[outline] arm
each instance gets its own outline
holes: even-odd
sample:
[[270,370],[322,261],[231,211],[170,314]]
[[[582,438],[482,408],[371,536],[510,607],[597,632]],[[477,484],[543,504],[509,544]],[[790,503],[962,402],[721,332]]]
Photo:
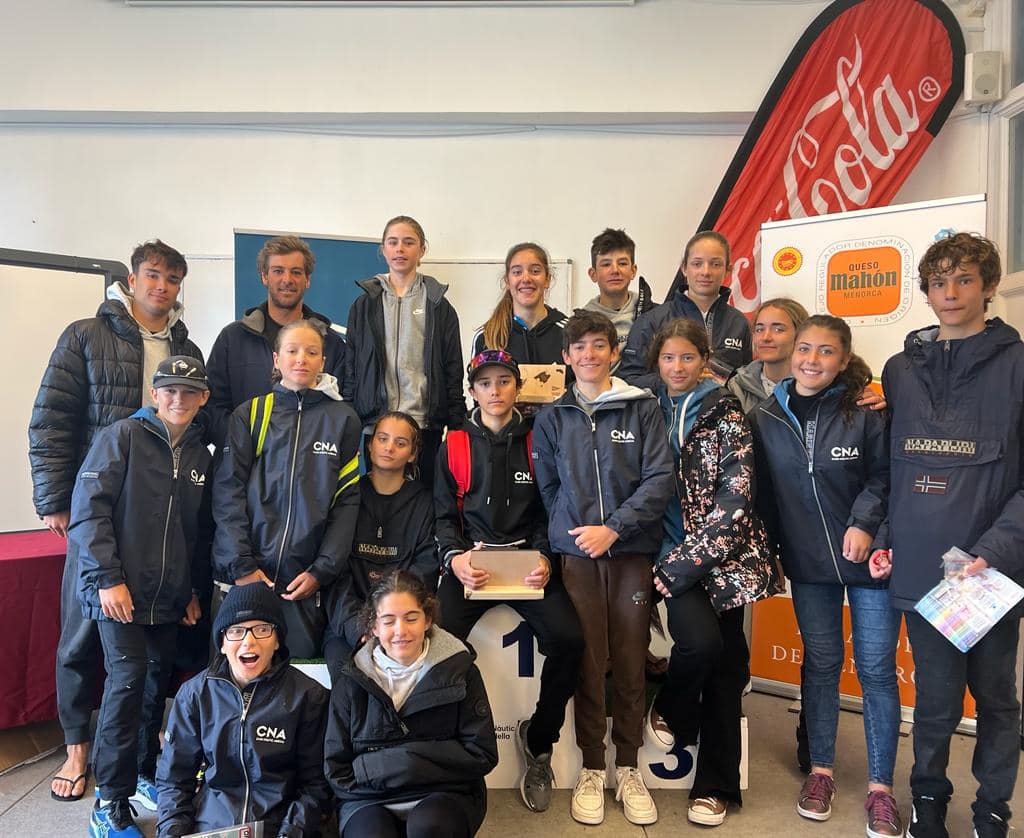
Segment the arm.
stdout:
[[102,430],[97,435],[81,468],[72,499],[72,512],[69,538],[77,548],[79,570],[82,590],[111,589],[125,583],[119,547],[113,519],[115,507],[122,491],[131,453],[127,427],[118,424]]
[[456,738],[442,741],[416,741],[401,745],[401,758],[396,758],[393,749],[370,751],[356,757],[352,764],[357,782],[361,785],[381,791],[388,791],[437,783],[454,783],[478,780],[490,772],[498,762],[497,746],[492,713],[482,679],[476,665],[471,665],[466,676],[466,693],[458,708],[459,730]]
[[535,422],[532,439],[535,482],[545,508],[550,518],[560,487],[560,478],[557,465],[557,446],[554,439],[554,413],[557,408],[548,408],[540,413]]
[[29,455],[33,485],[33,501],[37,514],[42,517],[67,512],[71,506],[71,498],[80,461],[88,405],[89,377],[78,324],[70,324],[60,337],[44,372],[32,411],[29,428]]
[[219,449],[224,443],[231,414],[235,407],[231,385],[230,364],[228,353],[228,338],[223,329],[211,349],[209,360],[206,367],[210,392],[210,396],[205,407],[208,419],[210,437]]
[[423,494],[423,501],[427,508],[420,517],[421,523],[414,550],[408,569],[412,573],[421,579],[430,591],[436,591],[438,582],[439,568],[438,552],[434,532],[433,504],[429,494]]
[[847,522],[847,527],[855,527],[874,537],[886,518],[890,480],[889,453],[889,436],[883,416],[877,413],[865,411],[861,417],[865,424],[863,444],[864,452],[865,480],[863,488],[854,501]]
[[352,412],[346,419],[338,448],[340,455],[341,466],[318,555],[308,571],[322,586],[332,583],[338,576],[343,564],[347,562],[353,541],[360,502],[359,473],[361,436],[357,416]]
[[193,591],[197,592],[200,601],[209,603],[212,589],[211,549],[214,531],[212,513],[212,480],[208,480],[203,492],[199,513],[197,537],[191,563],[191,583]]
[[158,798],[157,833],[160,838],[169,838],[191,834],[195,826],[195,804],[196,776],[204,760],[204,751],[201,739],[201,722],[196,693],[191,683],[180,690],[172,706],[165,733],[164,742],[156,772],[156,780],[159,791]]
[[358,346],[358,311],[361,307],[360,302],[365,295],[361,295],[354,301],[349,310],[346,332],[346,350],[343,357],[342,366],[342,373],[339,377],[340,388],[344,401],[354,406],[355,390],[356,361],[354,347]]
[[658,309],[654,309],[643,315],[634,323],[622,353],[621,363],[617,371],[617,376],[638,387],[647,387],[654,391],[659,383],[659,376],[648,369],[646,360],[648,348],[655,329],[650,315]]
[[457,486],[448,466],[448,441],[441,443],[437,455],[433,491],[435,518],[435,530],[439,555],[442,561],[449,556],[469,550],[473,545],[471,541],[465,537],[463,529],[463,518],[458,508],[457,499]]
[[[1017,486],[990,527],[982,534],[969,551],[980,559],[984,559],[988,565],[1009,576],[1018,577],[1024,572],[1024,483]],[[1024,447],[1018,442],[1021,461],[1018,467],[1018,475],[1024,476]],[[1016,431],[1019,440],[1024,438],[1024,414],[1022,414],[1020,426]]]
[[714,490],[714,505],[705,519],[698,522],[688,516],[689,523],[698,523],[697,527],[688,527],[682,544],[676,546],[656,567],[656,576],[672,595],[681,594],[704,578],[712,568],[722,563],[737,548],[736,522],[753,514],[754,490],[754,453],[752,435],[745,419],[738,410],[728,409],[718,423],[718,465]]
[[226,439],[214,479],[213,498],[213,516],[216,526],[213,544],[213,568],[216,579],[231,583],[259,570],[258,557],[254,555],[250,538],[250,525],[247,496],[248,484],[255,460],[248,420],[248,402],[244,402],[230,417]]
[[350,730],[350,714],[355,711],[357,704],[352,695],[348,679],[344,678],[333,687],[328,707],[324,752],[323,772],[332,790],[339,799],[344,800],[349,792],[354,791],[357,787],[353,770],[353,761],[355,757]]
[[640,403],[642,443],[640,482],[633,494],[608,517],[604,524],[619,535],[620,539],[628,539],[637,535],[646,528],[659,526],[667,503],[675,494],[674,464],[661,412],[655,400],[649,399]]
[[346,366],[347,344],[343,337],[328,326],[327,336],[324,343],[332,348],[332,362],[325,372],[336,377],[339,384],[339,389],[342,388],[345,374]]
[[461,427],[467,416],[464,392],[464,371],[459,322],[457,313],[447,300],[442,300],[442,306],[446,311],[442,329],[444,390],[447,407],[447,424],[450,430]]
[[319,828],[321,812],[327,808],[330,792],[324,770],[324,748],[327,714],[328,692],[317,684],[314,689],[310,689],[304,703],[302,721],[297,725],[296,734],[297,741],[294,756],[294,777],[291,785],[296,797],[291,801],[277,835],[295,838],[315,834]]

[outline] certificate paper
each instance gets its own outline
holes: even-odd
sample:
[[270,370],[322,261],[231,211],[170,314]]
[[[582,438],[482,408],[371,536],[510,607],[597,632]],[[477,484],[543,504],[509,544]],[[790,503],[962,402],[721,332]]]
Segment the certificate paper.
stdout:
[[194,833],[184,838],[263,838],[264,834],[263,827],[263,821],[257,821],[255,822],[249,822],[219,829],[200,833]]
[[994,568],[988,568],[975,575],[951,579],[944,579],[916,603],[915,609],[962,652],[968,652],[1024,595],[1024,588]]

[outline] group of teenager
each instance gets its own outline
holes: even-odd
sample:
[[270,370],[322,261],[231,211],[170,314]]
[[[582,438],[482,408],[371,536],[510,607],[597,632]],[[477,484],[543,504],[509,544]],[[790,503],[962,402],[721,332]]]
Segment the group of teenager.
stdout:
[[[316,835],[331,812],[342,835],[474,835],[487,813],[484,778],[499,759],[489,700],[467,636],[495,601],[471,596],[490,581],[477,556],[492,548],[535,550],[538,562],[521,581],[542,597],[504,600],[528,623],[545,658],[535,712],[516,726],[523,803],[537,813],[550,807],[555,780],[550,760],[571,698],[582,765],[571,796],[571,815],[585,825],[604,822],[607,782],[631,824],[652,824],[659,814],[637,764],[644,739],[665,750],[699,744],[688,808],[690,822],[715,827],[740,803],[741,697],[750,677],[745,607],[789,587],[804,646],[801,692],[809,772],[796,798],[800,816],[825,822],[832,812],[845,601],[849,606],[867,749],[866,835],[874,838],[904,834],[893,787],[900,709],[894,653],[904,615],[917,667],[910,837],[946,837],[949,747],[968,685],[977,703],[975,836],[1006,836],[1019,755],[1015,665],[1020,614],[1015,610],[964,654],[912,609],[942,575],[941,554],[955,544],[976,557],[967,574],[991,567],[1024,579],[1024,347],[1016,330],[985,313],[1001,277],[999,254],[987,238],[962,232],[935,242],[920,261],[920,283],[939,324],[912,332],[882,373],[882,399],[844,321],[782,298],[763,302],[749,323],[729,302],[730,243],[711,230],[687,242],[679,281],[660,306],[637,271],[634,242],[621,230],[607,229],[592,241],[590,274],[600,293],[570,317],[545,304],[552,277],[546,250],[532,242],[510,248],[500,298],[463,367],[458,317],[439,281],[418,271],[428,241],[416,220],[400,215],[386,224],[380,248],[389,270],[360,283],[344,340],[301,301],[315,268],[311,249],[295,236],[269,239],[257,259],[268,300],[222,330],[206,364],[185,331],[176,297],[188,266],[178,252],[158,240],[137,247],[127,285],[113,284],[97,317],[67,327],[44,375],[29,431],[36,509],[49,528],[68,537],[56,684],[69,755],[50,788],[55,800],[81,800],[89,781],[89,727],[99,648],[107,672],[92,755],[97,790],[89,834],[136,837],[132,803],[157,811],[158,836],[179,836],[261,819],[267,835]],[[663,599],[672,646],[663,682],[650,708],[645,705],[650,632]],[[525,365],[564,364],[565,394],[544,406],[520,401]],[[322,655],[331,673],[330,693],[288,663]],[[178,688],[160,748],[161,723],[174,666],[200,672]],[[605,742],[609,714],[615,772],[607,778]]]

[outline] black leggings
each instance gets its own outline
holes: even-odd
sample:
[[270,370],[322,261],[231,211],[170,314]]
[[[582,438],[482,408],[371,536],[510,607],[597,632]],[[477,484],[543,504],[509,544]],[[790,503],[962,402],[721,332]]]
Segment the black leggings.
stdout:
[[409,813],[405,822],[380,805],[368,805],[357,810],[347,821],[342,834],[342,838],[419,838],[471,838],[472,834],[461,804],[453,799],[452,794],[436,793],[423,798]]

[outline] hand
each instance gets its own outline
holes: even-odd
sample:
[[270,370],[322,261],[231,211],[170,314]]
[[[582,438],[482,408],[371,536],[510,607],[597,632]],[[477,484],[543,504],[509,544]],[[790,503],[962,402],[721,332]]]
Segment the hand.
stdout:
[[524,584],[528,587],[538,589],[544,589],[551,576],[551,571],[549,562],[546,557],[541,556],[538,564],[533,571],[524,578]]
[[963,576],[972,576],[977,574],[989,567],[988,561],[978,555],[975,560],[975,561],[965,567],[963,571]]
[[99,595],[102,613],[109,619],[126,624],[132,622],[134,606],[131,595],[126,584],[122,583],[113,587],[99,589]]
[[881,550],[875,550],[871,555],[868,565],[869,572],[872,578],[876,580],[883,580],[889,578],[892,569],[891,562],[891,551],[883,549]]
[[857,405],[863,407],[868,407],[872,410],[876,411],[883,410],[887,407],[885,396],[869,387],[865,387],[862,391],[857,401]]
[[461,553],[453,557],[451,564],[452,571],[458,580],[467,588],[471,590],[476,590],[486,585],[490,577],[488,572],[472,566],[472,553],[482,548],[482,542],[477,542],[472,549]]
[[869,533],[855,526],[851,526],[846,531],[843,542],[843,557],[847,560],[854,563],[862,563],[867,561],[873,538]]
[[654,587],[664,598],[671,598],[672,596],[671,592],[667,589],[661,579],[656,575],[657,571],[655,569],[654,582]]
[[618,533],[603,524],[577,527],[568,531],[569,535],[575,536],[575,542],[589,557],[594,558],[604,555],[619,537]]
[[281,598],[288,601],[299,601],[307,598],[315,593],[319,590],[320,584],[314,576],[308,572],[302,572],[296,576],[286,588],[286,592],[282,594]]
[[70,514],[69,510],[64,511],[42,516],[42,521],[47,528],[60,537],[67,538]]
[[185,615],[180,620],[180,625],[191,626],[196,625],[202,616],[202,612],[197,593],[193,593],[190,601],[186,607]]
[[244,585],[261,582],[272,588],[274,583],[264,574],[262,570],[257,570],[243,576],[235,579],[234,585]]

